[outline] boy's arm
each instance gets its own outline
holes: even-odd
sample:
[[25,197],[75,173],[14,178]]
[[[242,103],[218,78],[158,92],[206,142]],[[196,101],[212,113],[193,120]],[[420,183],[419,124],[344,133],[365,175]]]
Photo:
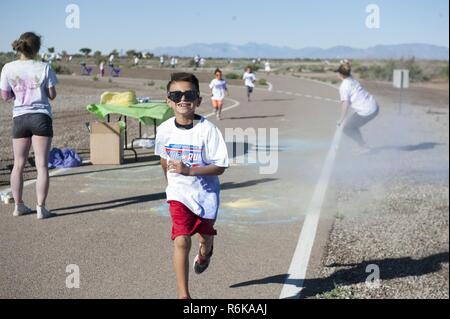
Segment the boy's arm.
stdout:
[[160,161],[162,169],[163,169],[164,175],[166,179],[167,182],[167,166],[168,168],[167,160],[163,158],[161,158]]
[[189,175],[187,176],[218,176],[222,175],[225,172],[226,168],[217,166],[215,165],[207,165],[209,166],[198,167],[194,167],[189,169]]
[[169,172],[176,173],[186,176],[219,176],[224,173],[226,168],[213,165],[204,166],[200,167],[188,167],[181,161],[171,160],[168,165]]

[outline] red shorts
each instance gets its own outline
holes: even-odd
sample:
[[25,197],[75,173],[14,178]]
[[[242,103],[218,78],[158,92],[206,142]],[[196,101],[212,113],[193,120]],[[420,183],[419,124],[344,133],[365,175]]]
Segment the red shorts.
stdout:
[[213,236],[217,235],[217,231],[214,228],[215,220],[204,219],[196,215],[188,208],[180,202],[176,201],[168,201],[169,207],[170,212],[172,220],[172,240],[174,240],[180,236],[192,236],[197,233],[204,235]]

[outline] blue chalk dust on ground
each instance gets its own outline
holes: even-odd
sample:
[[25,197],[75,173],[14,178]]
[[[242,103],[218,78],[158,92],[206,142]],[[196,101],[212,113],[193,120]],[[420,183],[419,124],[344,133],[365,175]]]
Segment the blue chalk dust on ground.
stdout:
[[[268,212],[267,210],[260,208],[240,209],[220,208],[218,214],[218,223],[232,223],[246,225],[254,225],[277,224],[282,224],[295,222],[304,219],[302,215],[280,218],[276,218],[273,216],[270,218],[264,218],[263,214]],[[162,203],[157,205],[150,208],[151,212],[166,218],[170,218],[169,205],[165,201]],[[241,218],[245,217],[246,219]]]
[[324,150],[329,149],[331,141],[327,140],[322,140],[300,139],[296,139],[293,138],[289,139],[280,139],[278,147],[282,151],[309,151]]

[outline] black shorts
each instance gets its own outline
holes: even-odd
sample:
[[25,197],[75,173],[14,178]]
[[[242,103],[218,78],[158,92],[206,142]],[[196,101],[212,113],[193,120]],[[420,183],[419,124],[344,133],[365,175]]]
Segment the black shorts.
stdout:
[[253,93],[254,88],[249,86],[247,86],[247,92],[250,93],[248,94]]
[[13,118],[13,127],[12,131],[13,139],[30,138],[34,136],[53,137],[53,130],[52,119],[48,115],[41,113],[35,113],[31,114],[26,114]]

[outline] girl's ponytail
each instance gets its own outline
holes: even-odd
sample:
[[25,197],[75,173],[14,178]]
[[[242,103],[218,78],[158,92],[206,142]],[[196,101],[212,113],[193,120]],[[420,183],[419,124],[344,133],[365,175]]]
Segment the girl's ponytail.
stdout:
[[346,60],[342,60],[340,63],[340,65],[337,71],[339,73],[343,76],[346,77],[350,77],[351,75],[352,67],[350,61]]
[[41,37],[32,32],[28,32],[23,34],[22,34],[19,39],[14,41],[12,44],[12,49],[17,52],[22,54],[26,57],[31,59],[35,57],[39,51],[41,46]]

